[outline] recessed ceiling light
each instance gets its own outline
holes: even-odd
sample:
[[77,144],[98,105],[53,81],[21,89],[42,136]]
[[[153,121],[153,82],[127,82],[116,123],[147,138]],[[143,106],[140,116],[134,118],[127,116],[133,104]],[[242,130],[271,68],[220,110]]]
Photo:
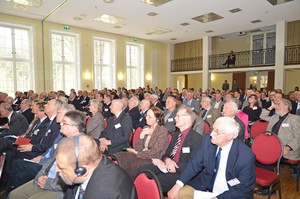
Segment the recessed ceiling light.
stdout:
[[146,15],[152,16],[154,16],[158,15],[158,14],[154,12],[151,12]]
[[260,20],[255,20],[251,21],[251,23],[259,23],[263,21]]
[[158,27],[160,28],[156,28],[146,32],[147,35],[157,34],[158,35],[164,34],[173,31],[168,29],[162,28]]
[[192,18],[192,19],[197,21],[199,22],[206,23],[221,19],[225,18],[224,17],[219,15],[212,12],[210,13],[209,13],[202,15]]
[[114,26],[115,29],[121,29],[123,27],[119,26]]
[[186,26],[191,25],[189,23],[185,22],[186,23],[182,23],[179,25]]
[[94,19],[94,20],[99,21],[105,23],[111,24],[115,24],[120,22],[124,20],[123,18],[118,17],[106,14],[105,14],[101,15],[101,16]]
[[278,5],[279,4],[288,3],[286,2],[295,1],[293,0],[267,0],[268,2],[274,6]]
[[112,3],[114,1],[112,0],[103,0],[104,3]]
[[169,40],[177,40],[177,38],[172,38]]
[[212,30],[208,30],[204,32],[208,33],[212,33],[214,31]]
[[156,7],[162,5],[171,1],[172,0],[140,0],[145,3]]
[[15,8],[23,10],[27,10],[28,8],[28,6],[20,4],[14,4],[14,8]]
[[75,17],[72,19],[77,20],[81,20],[83,19],[79,17]]
[[242,11],[240,8],[234,8],[236,9],[228,10],[230,11],[228,12],[235,13]]

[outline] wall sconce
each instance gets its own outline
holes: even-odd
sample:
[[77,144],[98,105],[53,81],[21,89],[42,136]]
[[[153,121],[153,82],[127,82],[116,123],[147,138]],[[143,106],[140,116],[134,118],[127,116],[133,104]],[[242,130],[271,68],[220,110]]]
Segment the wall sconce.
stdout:
[[91,78],[91,73],[90,72],[86,72],[84,75],[84,77],[86,80],[90,80]]
[[123,80],[124,78],[123,74],[121,73],[120,72],[117,76],[118,80]]
[[211,78],[210,76],[211,81],[214,81],[215,79],[215,77],[213,73],[211,73]]
[[146,80],[149,81],[153,80],[152,79],[152,75],[151,74],[147,74],[146,76]]

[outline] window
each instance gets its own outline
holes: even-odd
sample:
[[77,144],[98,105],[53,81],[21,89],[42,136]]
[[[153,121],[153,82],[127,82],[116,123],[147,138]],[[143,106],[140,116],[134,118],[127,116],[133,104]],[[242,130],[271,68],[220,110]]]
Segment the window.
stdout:
[[131,89],[137,88],[144,85],[144,49],[143,45],[130,43],[126,43],[126,66],[127,72],[126,70],[127,76],[127,87]]
[[79,36],[76,34],[69,34],[58,32],[51,32],[52,48],[52,66],[53,88],[56,92],[58,90],[63,90],[67,92],[73,88],[76,90],[80,89],[81,82],[80,73],[80,69],[79,62],[80,64],[79,47]]
[[31,89],[35,89],[34,84],[35,86],[34,76],[35,70],[34,66],[33,45],[33,34],[32,27],[18,26],[19,25],[12,26],[0,23],[0,70],[2,74],[0,87],[0,91],[8,93],[9,96],[14,96],[15,91],[19,91],[23,92]]
[[115,86],[115,55],[115,43],[113,40],[109,40],[100,38],[94,38],[94,87],[98,89],[109,88],[114,88]]

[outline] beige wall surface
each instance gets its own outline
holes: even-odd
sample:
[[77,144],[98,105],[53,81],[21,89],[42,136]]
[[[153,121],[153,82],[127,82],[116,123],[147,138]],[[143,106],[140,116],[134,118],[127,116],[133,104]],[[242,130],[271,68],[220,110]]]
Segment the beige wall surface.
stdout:
[[188,77],[188,88],[194,88],[195,91],[199,89],[200,88],[202,88],[202,73],[200,74],[189,74]]
[[300,45],[300,20],[296,21],[295,21],[287,23],[287,46],[296,45]]
[[300,69],[293,69],[289,70],[286,70],[285,76],[286,75],[285,79],[287,80],[286,83],[285,88],[286,88],[284,93],[286,94],[290,91],[293,91],[295,87],[296,86],[300,87]]
[[224,40],[220,39],[218,49],[219,47],[219,54],[228,53],[232,50],[232,51],[236,52],[245,51],[249,51],[250,49],[250,36],[246,36],[244,37],[243,37],[235,39],[228,39]]
[[[75,27],[71,26],[70,30],[64,30],[62,24],[57,24],[48,22],[44,22],[43,26],[44,28],[44,37],[42,35],[42,23],[41,21],[8,15],[0,14],[1,21],[13,24],[21,24],[34,27],[34,48],[37,70],[36,76],[37,80],[36,92],[44,90],[48,91],[52,90],[51,51],[51,43],[50,36],[51,30],[74,33],[79,34],[81,50],[80,48],[81,62],[81,76],[82,80],[81,89],[85,89],[89,90],[93,88],[93,38],[95,36],[112,39],[116,41],[116,75],[122,72],[125,78],[121,80],[116,79],[116,86],[126,86],[126,61],[125,48],[126,42],[134,42],[133,38],[120,35],[113,34],[92,30]],[[136,43],[144,45],[144,55],[145,53],[144,62],[144,70],[145,74],[152,74],[152,62],[153,62],[151,54],[153,52],[157,52],[157,74],[151,78],[153,79],[157,79],[157,86],[161,88],[167,87],[167,53],[168,51],[167,44],[150,41],[139,39]],[[44,86],[43,53],[42,36],[44,39],[45,75],[45,89]],[[91,72],[92,79],[87,80],[83,77],[86,72]],[[152,80],[147,81],[145,76],[145,85],[150,84]]]
[[211,86],[209,87],[214,88],[217,90],[222,90],[222,85],[226,79],[229,84],[231,90],[232,84],[231,86],[232,78],[232,73],[212,73],[211,76]]

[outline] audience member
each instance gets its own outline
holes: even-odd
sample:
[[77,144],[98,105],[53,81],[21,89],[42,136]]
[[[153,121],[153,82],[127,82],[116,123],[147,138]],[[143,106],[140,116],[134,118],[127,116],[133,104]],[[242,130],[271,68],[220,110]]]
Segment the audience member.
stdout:
[[86,127],[86,134],[91,136],[91,137],[95,139],[99,139],[101,135],[101,134],[105,127],[104,124],[104,118],[102,114],[101,115],[102,110],[102,106],[101,102],[95,99],[93,99],[89,101],[89,110],[92,114],[92,117],[90,121]]
[[140,112],[138,107],[140,102],[138,98],[139,97],[133,96],[129,99],[128,104],[128,109],[129,107],[128,113],[132,120],[132,125],[134,130],[135,129],[137,128],[140,117]]
[[20,105],[20,112],[27,120],[29,124],[31,123],[34,118],[34,113],[32,113],[32,108],[31,110],[32,102],[30,99],[26,99],[22,100],[22,101]]
[[148,169],[154,172],[159,180],[162,187],[163,192],[167,193],[175,183],[181,173],[185,168],[190,159],[194,156],[201,144],[202,136],[193,130],[192,126],[194,122],[195,113],[186,105],[182,105],[178,110],[175,118],[176,122],[176,126],[180,130],[173,134],[172,139],[167,150],[162,159],[153,159],[151,164],[142,166],[138,169],[141,170]]
[[255,121],[259,120],[262,110],[262,109],[259,105],[259,101],[257,97],[257,95],[254,94],[250,95],[248,99],[249,103],[248,104],[242,111],[248,115],[249,125],[252,126],[252,125]]
[[165,153],[168,146],[168,133],[167,129],[162,125],[164,124],[163,117],[163,112],[159,108],[155,107],[151,107],[147,112],[146,118],[147,122],[147,126],[145,126],[140,135],[135,145],[131,148],[126,148],[127,152],[120,152],[114,155],[118,157],[119,165],[128,173],[133,181],[137,173],[137,169],[142,165],[149,164],[151,163],[153,158],[157,158],[160,159]]
[[192,90],[188,90],[185,95],[185,99],[183,100],[183,104],[188,105],[191,109],[193,111],[198,114],[199,114],[200,110],[200,102],[197,100],[193,98],[194,92]]
[[214,193],[214,196],[219,199],[226,198],[254,198],[253,191],[255,184],[255,168],[254,170],[255,157],[252,151],[238,139],[234,139],[239,135],[239,125],[234,119],[227,117],[220,117],[215,121],[211,134],[205,136],[203,142],[196,155],[189,163],[176,182],[172,189],[168,193],[168,197],[171,199],[183,198],[181,199],[194,199],[194,190],[207,191]]
[[175,117],[177,112],[176,103],[176,99],[174,95],[169,95],[166,100],[166,107],[164,111],[164,119],[165,123],[164,125],[170,133],[174,133],[176,129],[175,122]]
[[230,53],[227,57],[227,60],[223,63],[224,67],[226,65],[229,69],[229,65],[235,65],[236,57],[234,53],[232,52],[234,51],[230,51]]
[[213,107],[212,106],[212,102],[210,98],[208,97],[202,97],[201,103],[202,109],[200,112],[199,116],[204,120],[208,122],[210,126],[213,126],[213,124],[216,120],[219,116],[220,118],[221,112],[219,110]]

